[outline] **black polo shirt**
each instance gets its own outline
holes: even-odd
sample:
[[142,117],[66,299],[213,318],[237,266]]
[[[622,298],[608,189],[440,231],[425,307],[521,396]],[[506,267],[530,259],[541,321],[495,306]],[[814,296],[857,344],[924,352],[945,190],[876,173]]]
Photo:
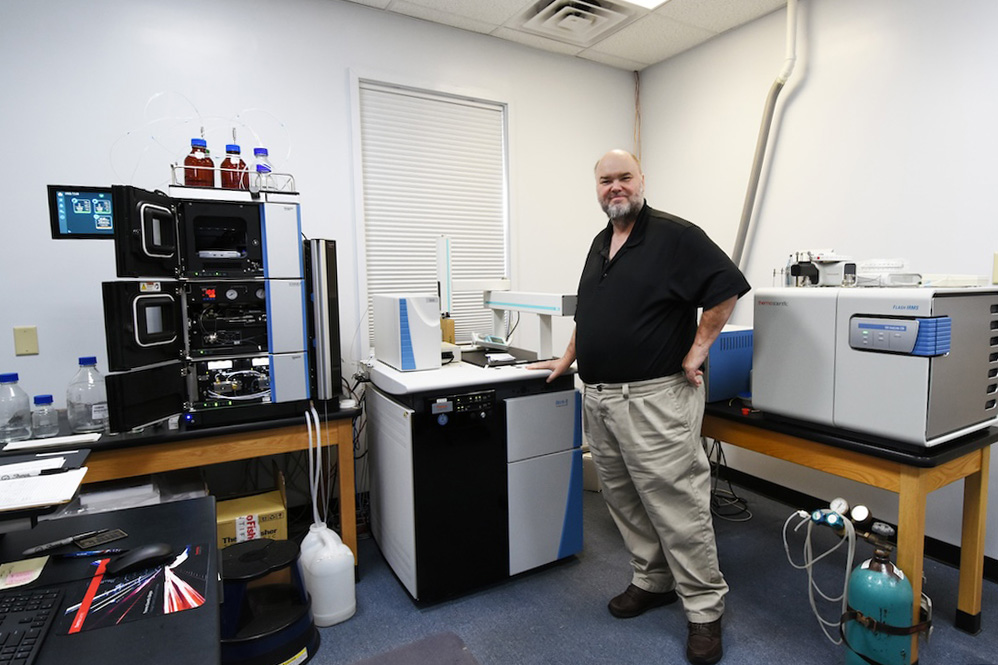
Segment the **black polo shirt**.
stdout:
[[645,203],[625,243],[612,260],[608,259],[612,228],[611,223],[593,240],[580,281],[576,316],[576,353],[580,378],[587,383],[623,383],[663,377],[682,371],[682,361],[692,345],[696,331],[698,306],[708,310],[733,296],[741,297],[751,288],[736,265],[698,226],[673,215],[652,209]]

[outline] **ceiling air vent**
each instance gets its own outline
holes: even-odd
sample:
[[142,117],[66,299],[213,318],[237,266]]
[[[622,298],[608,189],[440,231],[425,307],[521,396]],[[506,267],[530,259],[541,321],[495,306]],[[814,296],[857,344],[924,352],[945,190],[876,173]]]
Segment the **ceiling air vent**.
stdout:
[[638,12],[633,8],[604,0],[544,0],[533,6],[519,18],[517,29],[522,31],[578,46],[588,47],[603,39],[626,25],[638,17]]

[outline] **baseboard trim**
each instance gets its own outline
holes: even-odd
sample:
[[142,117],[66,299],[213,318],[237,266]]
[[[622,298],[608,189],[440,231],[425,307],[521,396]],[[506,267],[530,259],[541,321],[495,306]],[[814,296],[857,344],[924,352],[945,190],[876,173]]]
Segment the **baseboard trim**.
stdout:
[[[719,477],[792,507],[812,511],[819,508],[827,507],[827,502],[812,496],[728,467],[722,467],[719,473]],[[931,537],[925,536],[925,556],[958,568],[960,559],[960,547]],[[998,560],[985,556],[983,568],[984,579],[993,582],[998,582]]]

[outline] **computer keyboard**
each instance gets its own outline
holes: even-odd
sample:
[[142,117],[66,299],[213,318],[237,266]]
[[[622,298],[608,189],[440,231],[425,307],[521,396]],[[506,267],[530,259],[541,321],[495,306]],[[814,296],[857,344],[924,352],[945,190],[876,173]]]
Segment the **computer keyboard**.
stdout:
[[51,627],[55,616],[58,611],[63,591],[58,589],[37,589],[35,590],[13,590],[0,592],[0,665],[30,665],[34,662]]

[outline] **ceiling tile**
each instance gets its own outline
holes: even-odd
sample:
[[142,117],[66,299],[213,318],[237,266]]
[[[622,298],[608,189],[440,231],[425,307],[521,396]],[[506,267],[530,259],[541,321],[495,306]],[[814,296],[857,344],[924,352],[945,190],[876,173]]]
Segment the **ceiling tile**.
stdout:
[[411,2],[393,0],[390,9],[393,12],[441,24],[476,32],[489,34],[495,29],[496,25],[491,23],[437,10]]
[[548,38],[517,28],[525,15],[541,11],[550,0],[346,0],[354,3],[478,33],[483,33],[531,47],[560,54],[575,55],[610,66],[631,71],[637,71],[687,50],[721,33],[785,7],[787,0],[671,0],[651,14],[646,13],[632,23],[587,48]]
[[637,62],[656,63],[688,49],[713,37],[714,33],[655,15],[649,15],[613,34],[588,50]]
[[493,36],[512,41],[528,46],[563,54],[574,55],[583,50],[582,47],[576,46],[553,40],[505,27],[500,27],[491,33]]
[[720,33],[758,18],[786,5],[786,0],[712,0],[708,3],[701,0],[669,0],[666,4],[654,11],[654,15],[669,18],[687,25],[699,27],[715,33]]
[[498,26],[522,11],[531,4],[531,0],[405,0],[393,0],[388,9],[394,12],[396,4],[417,5],[439,12],[469,18]]
[[346,0],[357,4],[364,5],[381,9],[386,9],[389,4],[390,4],[391,0]]
[[622,58],[612,55],[597,52],[591,49],[588,49],[578,54],[578,57],[596,62],[627,71],[639,71],[655,63],[649,62],[639,62]]

